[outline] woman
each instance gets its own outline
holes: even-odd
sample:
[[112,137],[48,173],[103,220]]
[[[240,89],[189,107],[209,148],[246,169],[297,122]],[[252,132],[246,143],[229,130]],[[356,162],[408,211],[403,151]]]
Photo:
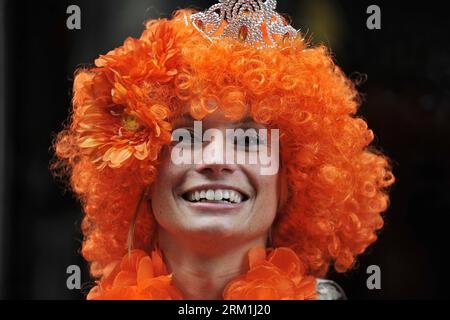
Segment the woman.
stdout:
[[[79,70],[74,81],[73,111],[69,126],[59,134],[54,146],[59,160],[54,167],[70,175],[72,188],[82,201],[85,213],[82,227],[85,238],[82,251],[98,284],[88,294],[88,299],[342,299],[346,296],[335,283],[323,279],[331,265],[337,272],[345,272],[354,265],[356,257],[378,238],[376,233],[383,225],[381,214],[389,204],[385,189],[395,181],[386,158],[368,147],[374,136],[364,121],[355,116],[359,103],[356,89],[335,64],[324,46],[311,47],[275,11],[276,1],[222,1],[206,11],[178,10],[171,20],[162,19],[149,21],[140,39],[127,39],[123,45],[96,60],[94,68]],[[263,174],[266,165],[258,155],[255,162],[248,161],[251,156],[270,150],[270,166],[276,170]],[[238,134],[228,139],[230,133],[245,132],[242,140]],[[178,161],[181,154],[192,161]]]

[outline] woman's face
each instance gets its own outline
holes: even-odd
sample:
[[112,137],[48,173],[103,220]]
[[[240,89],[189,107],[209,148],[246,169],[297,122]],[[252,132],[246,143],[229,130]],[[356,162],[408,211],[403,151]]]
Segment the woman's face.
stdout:
[[[256,164],[250,164],[248,159],[243,163],[237,160],[240,156],[249,156],[253,151],[253,147],[264,144],[270,144],[260,137],[250,134],[250,138],[241,143],[236,139],[227,139],[230,135],[230,129],[256,129],[257,133],[263,126],[255,124],[250,118],[242,122],[231,122],[224,117],[222,112],[218,111],[204,118],[201,124],[204,132],[211,128],[223,134],[202,142],[202,132],[194,134],[194,121],[188,114],[175,124],[175,128],[185,128],[191,132],[192,140],[199,142],[196,147],[191,147],[184,142],[174,142],[171,147],[164,150],[161,155],[161,163],[158,169],[158,175],[151,189],[151,204],[154,215],[160,229],[164,229],[166,234],[187,239],[208,240],[226,240],[230,245],[241,242],[260,238],[265,239],[275,217],[278,205],[278,182],[279,174],[261,175],[262,163],[258,160]],[[192,163],[177,164],[173,159],[180,151],[182,147],[192,152]],[[234,148],[235,156],[234,163],[226,160]],[[271,161],[279,162],[278,152],[271,155]],[[201,163],[193,163],[195,158],[200,156]],[[223,150],[222,156],[218,150]]]

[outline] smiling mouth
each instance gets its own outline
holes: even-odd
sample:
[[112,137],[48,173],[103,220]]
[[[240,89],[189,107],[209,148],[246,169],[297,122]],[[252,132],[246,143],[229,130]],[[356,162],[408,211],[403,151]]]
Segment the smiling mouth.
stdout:
[[247,201],[249,197],[246,195],[238,191],[230,189],[202,189],[200,190],[194,190],[187,192],[182,195],[182,198],[187,201],[193,203],[217,203],[234,204],[238,204]]

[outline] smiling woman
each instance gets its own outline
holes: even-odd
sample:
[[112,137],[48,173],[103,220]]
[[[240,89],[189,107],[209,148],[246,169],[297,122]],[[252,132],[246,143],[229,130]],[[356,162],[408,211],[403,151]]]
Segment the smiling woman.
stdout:
[[[278,198],[277,186],[278,174],[270,175],[260,175],[260,165],[248,164],[227,164],[223,161],[216,161],[216,156],[209,150],[216,149],[215,144],[222,145],[222,141],[215,140],[202,149],[203,161],[199,164],[176,165],[171,161],[169,153],[162,152],[157,178],[152,186],[151,198],[151,207],[158,225],[158,243],[164,253],[171,271],[178,275],[175,281],[188,298],[220,298],[224,287],[231,279],[245,272],[246,264],[245,260],[246,254],[252,247],[265,247],[269,230],[275,218]],[[204,128],[228,129],[230,122],[216,111],[203,119]],[[237,152],[248,152],[244,148]]]
[[[204,13],[196,13],[191,10],[178,10],[172,20],[162,19],[149,21],[140,39],[127,39],[123,45],[96,60],[96,68],[79,70],[74,83],[73,111],[70,124],[55,140],[55,148],[59,161],[53,165],[56,172],[69,175],[74,192],[80,197],[85,210],[83,255],[91,264],[92,275],[97,278],[97,285],[89,291],[88,299],[340,299],[345,296],[338,285],[323,279],[332,265],[337,272],[345,272],[354,265],[356,257],[377,239],[376,232],[384,225],[380,214],[388,207],[388,196],[384,190],[395,181],[386,158],[368,147],[374,137],[365,122],[355,116],[358,105],[358,95],[353,85],[333,62],[325,47],[312,47],[274,11],[276,1],[241,1],[237,3],[223,1]],[[170,158],[174,147],[171,136],[174,129],[194,127],[193,120],[200,120],[204,129],[213,129],[223,133],[228,129],[278,129],[280,153],[271,153],[271,160],[281,169],[267,175],[261,174],[262,163],[245,163],[222,161],[231,150],[246,157],[251,151],[247,143],[260,140],[245,139],[244,147],[234,144],[218,157],[217,150],[230,143],[221,135],[202,143],[200,149],[193,148],[194,154],[201,153],[202,162],[176,163]]]

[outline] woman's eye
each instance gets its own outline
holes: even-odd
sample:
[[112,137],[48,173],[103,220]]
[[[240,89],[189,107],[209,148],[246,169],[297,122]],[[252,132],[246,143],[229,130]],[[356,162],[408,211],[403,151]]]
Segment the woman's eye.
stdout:
[[197,142],[202,142],[203,140],[202,141],[202,136],[197,134],[193,128],[185,128],[189,131],[191,140],[192,143]]
[[177,134],[175,140],[171,143],[174,144],[184,144],[182,145],[192,144],[192,145],[197,142],[202,142],[202,137],[197,134],[193,128],[187,127],[183,127],[185,128],[179,128],[175,130],[182,130]]
[[263,137],[258,134],[250,134],[252,135],[247,135],[240,137],[235,137],[234,140],[234,144],[239,148],[237,149],[245,148],[245,151],[251,151],[252,149],[256,151],[259,145],[265,144],[265,139],[263,139]]
[[190,137],[190,141],[186,141],[189,142],[193,145],[198,145],[198,143],[203,144],[203,136],[197,132],[192,128],[185,128],[189,133]]

